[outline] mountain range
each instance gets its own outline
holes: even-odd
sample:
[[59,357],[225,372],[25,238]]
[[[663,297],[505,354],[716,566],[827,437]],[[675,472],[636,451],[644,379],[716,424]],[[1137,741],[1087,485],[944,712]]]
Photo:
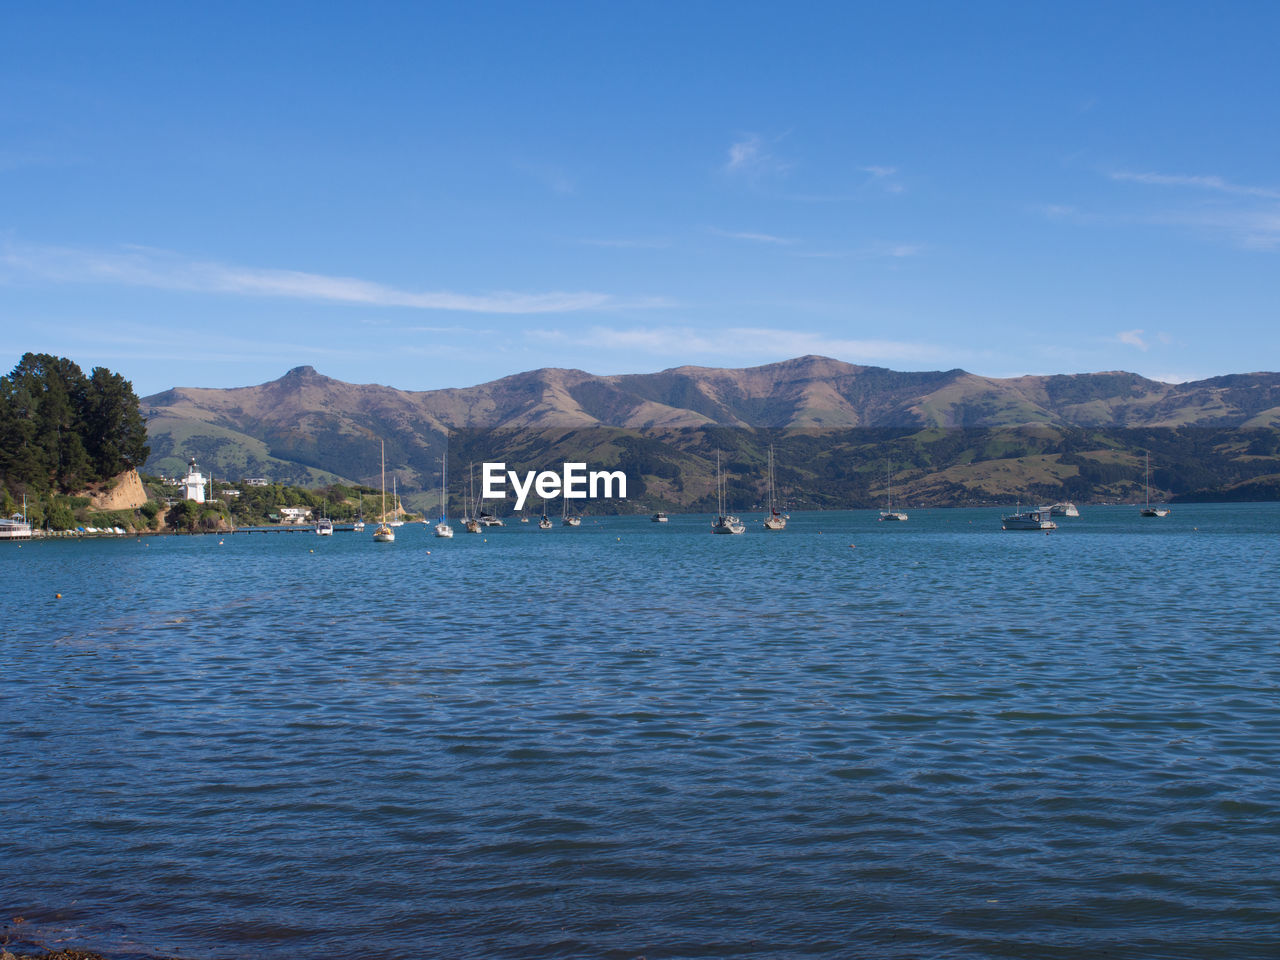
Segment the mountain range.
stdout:
[[[437,478],[446,430],[451,434],[450,464],[455,477],[468,460],[504,459],[545,468],[555,459],[595,457],[600,464],[621,463],[649,478],[654,502],[688,506],[698,504],[711,443],[737,451],[738,472],[754,473],[764,445],[820,435],[851,455],[863,447],[854,471],[864,474],[863,497],[877,494],[874,476],[886,472],[881,449],[907,472],[893,483],[909,497],[913,483],[939,503],[1009,494],[1005,487],[1066,480],[1071,469],[1036,478],[1048,464],[1079,456],[1095,437],[1102,462],[1133,463],[1133,431],[1147,438],[1144,449],[1185,448],[1191,436],[1273,433],[1280,427],[1280,373],[1239,374],[1171,385],[1123,372],[990,379],[960,370],[909,373],[810,356],[741,370],[685,366],[650,374],[599,376],[572,369],[541,368],[472,387],[419,391],[345,383],[303,365],[266,384],[228,389],[179,387],[142,399],[152,453],[148,470],[176,474],[190,455],[220,477],[258,476],[309,484],[343,481],[377,482],[380,445],[385,442],[389,469],[410,502],[427,500]],[[1010,446],[1049,460],[977,489],[962,476],[944,492],[929,476],[961,465],[1009,460]],[[806,445],[808,453],[791,461],[795,482],[821,478],[803,462],[823,457]],[[1236,469],[1208,487],[1269,475],[1265,471]],[[953,450],[956,435],[983,438],[978,451]],[[690,489],[668,483],[672,471],[695,480]],[[918,456],[919,450],[945,450],[946,457]],[[894,457],[909,437],[912,454]],[[1123,483],[1106,496],[1125,496]]]

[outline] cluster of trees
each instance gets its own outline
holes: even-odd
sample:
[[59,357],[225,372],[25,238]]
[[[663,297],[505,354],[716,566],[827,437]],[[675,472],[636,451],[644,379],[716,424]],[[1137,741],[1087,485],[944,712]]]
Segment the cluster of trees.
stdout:
[[0,378],[0,480],[6,489],[39,493],[76,491],[142,465],[149,455],[145,422],[130,381],[104,367],[96,367],[87,376],[74,361],[53,355],[26,353],[10,374]]

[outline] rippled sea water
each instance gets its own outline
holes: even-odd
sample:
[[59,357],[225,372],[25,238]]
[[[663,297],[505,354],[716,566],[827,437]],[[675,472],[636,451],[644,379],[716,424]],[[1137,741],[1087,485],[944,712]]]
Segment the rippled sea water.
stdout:
[[8,935],[113,952],[215,958],[308,958],[355,951],[363,958],[688,957],[1280,957],[1280,505],[1179,505],[1168,519],[1140,520],[1135,507],[1089,507],[1051,536],[999,531],[999,510],[914,511],[908,524],[877,524],[874,511],[795,514],[786,533],[711,537],[706,517],[588,519],[581,529],[516,526],[439,542],[425,525],[405,525],[391,546],[362,535],[263,534],[0,545],[7,601],[0,653],[0,909],[27,918]]

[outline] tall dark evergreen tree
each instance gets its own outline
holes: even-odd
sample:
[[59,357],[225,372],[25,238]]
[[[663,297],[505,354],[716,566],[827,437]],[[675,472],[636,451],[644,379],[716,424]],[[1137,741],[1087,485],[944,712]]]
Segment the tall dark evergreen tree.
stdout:
[[101,366],[88,378],[74,361],[52,355],[27,353],[9,375],[0,379],[0,477],[8,487],[17,486],[70,491],[141,465],[148,455],[145,424],[130,382]]

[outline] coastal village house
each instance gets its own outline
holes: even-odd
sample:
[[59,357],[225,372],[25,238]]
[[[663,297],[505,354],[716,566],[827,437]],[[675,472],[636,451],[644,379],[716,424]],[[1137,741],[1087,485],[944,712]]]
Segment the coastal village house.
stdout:
[[280,507],[278,511],[282,523],[304,523],[309,521],[312,515],[312,511],[310,507]]

